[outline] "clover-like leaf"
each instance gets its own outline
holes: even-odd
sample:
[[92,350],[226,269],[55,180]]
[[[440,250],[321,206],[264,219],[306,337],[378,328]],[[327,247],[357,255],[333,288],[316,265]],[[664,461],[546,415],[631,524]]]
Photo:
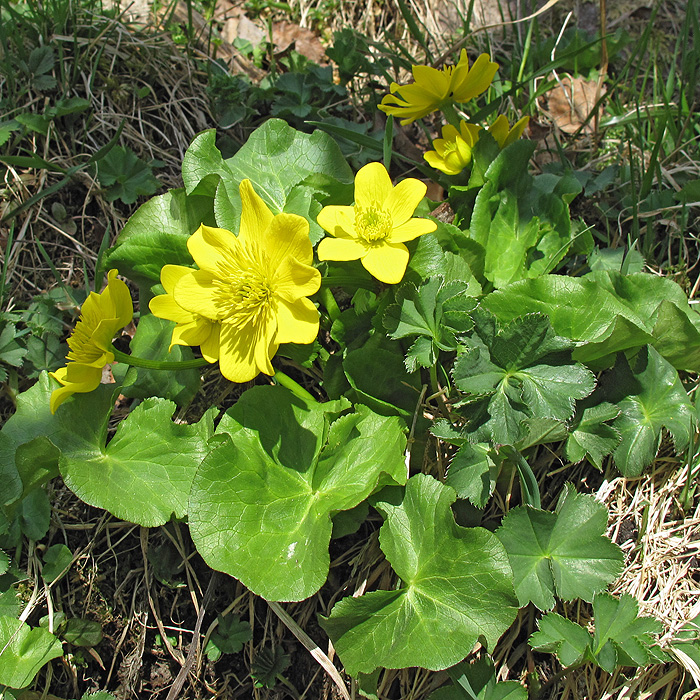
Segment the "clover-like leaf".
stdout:
[[638,356],[633,369],[621,355],[613,371],[605,377],[604,390],[606,397],[619,408],[620,414],[611,425],[621,434],[621,441],[614,453],[615,464],[624,476],[637,477],[654,459],[659,448],[663,427],[670,432],[677,450],[683,450],[690,440],[694,411],[687,394],[674,367],[652,347],[645,347]]
[[572,423],[565,447],[566,458],[575,463],[586,459],[598,469],[602,471],[602,460],[606,455],[611,454],[620,443],[621,435],[610,423],[616,419],[620,413],[620,408],[608,402],[590,403],[590,396],[579,405]]
[[63,652],[62,644],[53,634],[42,628],[32,628],[27,624],[13,617],[0,616],[0,684],[14,688],[22,688],[30,684],[41,668],[52,659],[62,656]]
[[297,601],[309,597],[321,587],[328,575],[330,560],[328,549],[332,530],[332,518],[337,512],[353,509],[381,485],[403,483],[407,477],[404,454],[406,441],[399,418],[378,416],[365,406],[357,406],[355,412],[330,421],[348,403],[307,404],[282,387],[256,387],[244,393],[222,422],[228,437],[205,458],[194,481],[190,499],[190,527],[197,549],[211,567],[234,576],[257,594],[269,600]]
[[506,548],[514,573],[516,593],[521,606],[531,601],[541,610],[551,609],[555,602],[554,595],[566,600],[580,598],[589,601],[618,575],[622,569],[623,556],[620,548],[603,534],[607,524],[607,509],[590,495],[577,494],[572,485],[567,485],[553,513],[526,506],[515,507],[506,515],[496,534]]
[[562,421],[568,420],[574,414],[574,400],[583,398],[592,392],[595,386],[595,379],[592,373],[580,364],[570,361],[571,341],[555,335],[546,316],[539,314],[528,314],[499,329],[494,316],[478,310],[474,313],[476,336],[466,340],[467,350],[456,361],[453,373],[456,386],[466,394],[464,415],[478,424],[485,409],[490,417],[480,427],[480,432],[473,436],[479,441],[490,437],[494,442],[502,444],[515,444],[522,435],[521,424],[527,418],[550,418]]
[[496,451],[492,449],[487,443],[478,443],[474,444],[464,443],[453,456],[446,475],[445,483],[455,489],[459,498],[468,498],[477,508],[483,508],[494,491],[501,461]]
[[476,300],[468,296],[469,284],[459,281],[445,282],[441,276],[431,277],[418,287],[410,283],[402,285],[396,293],[396,303],[387,308],[383,321],[385,327],[393,339],[407,337],[420,336],[407,355],[406,366],[409,371],[414,371],[418,365],[429,367],[436,363],[439,350],[448,351],[456,350],[459,339],[472,329],[473,323],[469,314],[476,307]]
[[162,399],[146,399],[120,425],[111,441],[105,445],[106,434],[96,435],[93,439],[62,450],[59,467],[66,485],[88,504],[105,509],[117,517],[148,527],[165,524],[173,515],[181,519],[187,512],[187,500],[191,484],[200,462],[207,453],[207,442],[213,431],[213,408],[195,425],[176,424],[171,419],[176,404]]
[[238,616],[234,615],[225,617],[220,614],[217,619],[218,625],[216,629],[212,634],[206,647],[205,652],[208,658],[212,661],[218,660],[222,654],[232,653],[236,653],[240,652],[245,644],[252,638],[252,631],[249,622],[242,622]]
[[386,519],[380,531],[380,546],[403,584],[398,590],[372,592],[357,598],[347,597],[335,605],[329,617],[321,620],[349,674],[369,673],[377,667],[400,668],[415,666],[436,670],[447,668],[465,657],[480,637],[491,648],[515,618],[517,602],[512,587],[512,576],[505,551],[493,534],[482,528],[462,528],[456,524],[450,507],[455,499],[454,491],[428,475],[418,474],[407,482],[403,496],[374,503]]
[[563,666],[568,667],[578,663],[586,659],[590,659],[592,655],[591,646],[593,640],[591,634],[579,625],[553,612],[549,612],[541,618],[538,624],[539,630],[531,636],[529,642],[534,650],[555,653]]
[[97,162],[97,175],[101,185],[106,189],[105,197],[109,202],[119,199],[126,204],[133,204],[139,196],[154,194],[160,186],[160,182],[152,175],[152,166],[139,158],[131,149],[119,146],[113,146],[111,150]]

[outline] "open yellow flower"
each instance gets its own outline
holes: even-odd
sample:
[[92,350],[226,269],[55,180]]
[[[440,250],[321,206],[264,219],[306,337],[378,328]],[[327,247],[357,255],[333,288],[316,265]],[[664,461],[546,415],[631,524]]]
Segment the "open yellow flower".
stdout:
[[161,271],[161,282],[166,292],[151,299],[149,306],[152,313],[157,317],[173,321],[177,324],[173,331],[169,350],[175,345],[199,346],[203,357],[210,363],[216,362],[219,358],[220,324],[198,315],[184,309],[175,301],[174,292],[177,282],[185,275],[192,272],[191,268],[175,265],[165,265]]
[[325,206],[317,217],[318,224],[333,237],[326,237],[320,242],[317,251],[320,260],[346,261],[359,259],[364,267],[377,279],[388,284],[398,283],[403,277],[410,255],[404,243],[437,229],[436,221],[411,217],[426,192],[426,185],[413,177],[404,180],[393,187],[387,171],[381,163],[369,163],[359,170],[355,179],[355,206]]
[[471,161],[473,148],[479,137],[480,126],[461,121],[459,131],[452,125],[447,125],[442,128],[442,138],[434,140],[432,144],[435,150],[424,153],[425,160],[433,167],[449,175],[458,175]]
[[117,269],[109,270],[107,287],[99,294],[92,291],[81,308],[80,317],[71,335],[67,341],[69,348],[66,366],[49,374],[63,386],[52,392],[50,406],[52,414],[70,396],[75,393],[84,393],[92,391],[100,384],[103,368],[114,361],[114,356],[111,350],[111,342],[117,332],[128,324],[133,316],[133,305],[129,291],[125,283],[117,278]]
[[[165,273],[168,285],[174,280],[171,296],[175,304],[193,317],[191,322],[184,316],[172,319],[183,325],[174,339],[189,344],[202,338],[205,321],[219,326],[218,353],[214,347],[214,335],[209,335],[204,343],[210,359],[217,354],[222,374],[233,382],[251,381],[260,371],[270,375],[275,373],[270,361],[281,343],[313,343],[319,328],[319,313],[308,297],[320,289],[321,275],[312,265],[313,255],[308,221],[301,216],[284,213],[274,215],[255,192],[249,180],[243,180],[240,185],[242,208],[239,236],[227,230],[202,225],[188,240],[188,249],[200,269]],[[168,313],[171,318],[180,312],[158,301],[154,311]],[[184,326],[194,322],[190,335]]]
[[411,67],[415,82],[405,85],[391,84],[390,89],[391,94],[384,97],[378,108],[386,113],[401,118],[401,124],[405,125],[438,109],[446,101],[464,103],[481,94],[488,88],[499,65],[491,61],[488,54],[481,54],[470,69],[466,50],[462,49],[457,66],[446,66],[439,70],[428,66],[418,65]]
[[512,128],[509,125],[507,118],[503,115],[499,115],[492,125],[489,127],[489,131],[496,141],[501,149],[504,148],[521,137],[529,121],[529,116],[523,117],[514,124]]

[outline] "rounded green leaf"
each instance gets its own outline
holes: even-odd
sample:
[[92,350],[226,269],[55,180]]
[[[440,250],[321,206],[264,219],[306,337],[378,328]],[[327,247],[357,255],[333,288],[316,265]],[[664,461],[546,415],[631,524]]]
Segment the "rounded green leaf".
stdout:
[[512,581],[512,574],[505,549],[493,534],[482,528],[462,528],[456,524],[450,507],[456,497],[455,491],[427,475],[418,474],[407,481],[404,497],[395,504],[383,500],[375,505],[387,518],[380,531],[380,544],[390,563],[405,585],[395,591],[376,591],[357,598],[345,597],[322,622],[349,674],[369,673],[377,667],[398,668],[417,666],[433,670],[442,670],[462,660],[481,637],[491,649],[515,618],[517,607]]

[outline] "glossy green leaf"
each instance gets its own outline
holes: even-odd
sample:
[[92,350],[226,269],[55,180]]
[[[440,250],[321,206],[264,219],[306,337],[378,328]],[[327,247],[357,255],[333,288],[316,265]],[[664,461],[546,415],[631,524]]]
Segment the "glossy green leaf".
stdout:
[[694,411],[687,394],[674,368],[651,346],[640,351],[632,369],[622,355],[613,370],[605,379],[603,386],[606,398],[620,409],[620,414],[611,425],[621,434],[621,441],[614,453],[615,464],[626,477],[637,477],[653,460],[657,453],[664,428],[672,434],[676,450],[683,450],[690,440]]
[[148,527],[165,524],[172,516],[183,518],[187,512],[187,500],[191,484],[200,462],[207,453],[207,442],[213,431],[213,415],[210,410],[196,425],[175,424],[171,419],[175,406],[169,401],[154,398],[145,400],[120,424],[112,440],[105,446],[105,433],[70,449],[63,449],[59,465],[65,483],[86,503],[107,510],[117,517]]
[[430,695],[428,700],[527,700],[527,691],[525,687],[516,681],[497,682],[495,670],[492,659],[485,655],[471,663],[462,662],[447,670],[453,685],[442,687]]
[[328,549],[332,530],[332,515],[356,507],[381,485],[406,481],[405,451],[406,439],[397,417],[383,417],[360,405],[353,413],[333,419],[343,403],[307,404],[280,386],[247,390],[226,416],[223,429],[229,436],[205,458],[194,481],[190,498],[190,527],[197,549],[211,567],[234,576],[254,592],[269,600],[303,600],[317,591],[327,579],[330,561]]
[[[536,279],[519,281],[486,297],[481,304],[495,314],[503,324],[526,313],[540,312],[547,314],[556,333],[580,343],[572,355],[575,359],[600,369],[612,365],[617,352],[634,350],[650,343],[678,369],[700,371],[700,358],[698,351],[700,336],[697,332],[700,316],[690,308],[684,291],[670,279],[645,273],[626,275],[610,271],[601,271],[578,278],[550,275]],[[671,311],[669,304],[677,308]]]
[[437,670],[452,666],[466,656],[480,637],[490,649],[514,619],[517,603],[512,586],[512,576],[505,551],[493,534],[482,528],[462,528],[456,524],[450,507],[455,499],[455,492],[428,475],[418,474],[407,482],[404,495],[390,501],[382,500],[374,504],[386,518],[380,532],[380,545],[392,567],[403,582],[400,588],[390,591],[375,591],[356,598],[346,597],[336,604],[328,618],[322,618],[321,623],[330,636],[348,674],[368,673],[378,667],[399,668],[414,666]]
[[52,583],[65,574],[72,563],[73,557],[72,553],[66,545],[60,544],[56,544],[48,548],[43,556],[44,562],[41,572],[42,577],[48,584]]
[[508,512],[496,534],[506,548],[515,579],[515,588],[521,607],[532,601],[541,610],[551,609],[555,602],[555,595],[566,600],[580,598],[589,601],[618,575],[622,568],[623,556],[619,547],[604,536],[608,514],[606,507],[591,496],[577,493],[571,485],[568,485],[560,498],[555,513],[520,505]]
[[448,468],[445,483],[455,489],[459,498],[468,498],[477,508],[484,508],[495,488],[500,462],[494,450],[486,443],[478,443],[474,444],[464,443],[453,456]]
[[0,616],[0,685],[4,685],[14,688],[22,688],[30,684],[41,668],[50,660],[62,656],[63,652],[62,646],[59,640],[45,629],[39,628],[32,629],[29,625],[13,617]]
[[145,203],[131,216],[118,236],[116,245],[109,250],[105,259],[105,269],[116,268],[124,275],[140,284],[151,285],[160,281],[160,271],[165,264],[193,265],[193,261],[187,249],[187,238],[203,223],[214,226],[213,211],[213,200],[209,197],[193,195],[187,196],[183,189],[174,189],[163,195],[153,197]]
[[211,636],[204,652],[211,661],[217,661],[222,654],[233,653],[239,653],[243,648],[244,644],[248,642],[252,637],[252,631],[249,622],[242,622],[238,616],[234,615],[225,616],[219,615],[217,619],[218,623],[217,627]]

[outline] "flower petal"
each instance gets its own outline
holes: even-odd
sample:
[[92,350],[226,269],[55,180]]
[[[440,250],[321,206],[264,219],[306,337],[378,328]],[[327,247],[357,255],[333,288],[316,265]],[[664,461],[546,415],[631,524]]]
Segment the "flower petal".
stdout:
[[221,373],[232,382],[243,383],[254,379],[259,372],[255,360],[255,344],[257,340],[257,335],[254,326],[249,326],[242,329],[238,329],[228,324],[222,324],[220,333],[219,364]]
[[354,207],[350,206],[330,205],[323,207],[317,217],[317,223],[326,231],[334,236],[343,237],[355,237],[354,219],[355,213]]
[[149,310],[157,317],[179,323],[190,323],[193,319],[193,314],[180,306],[171,294],[164,294],[153,297],[149,303]]
[[392,192],[392,185],[391,180],[386,169],[382,163],[374,162],[362,167],[357,173],[355,179],[355,194],[354,192],[356,206],[364,209],[373,206],[378,206],[382,207],[383,203]]
[[437,224],[434,220],[423,218],[413,218],[400,226],[392,230],[389,243],[394,244],[398,244],[412,240],[422,235],[433,232],[437,229]]
[[50,409],[53,414],[60,405],[70,396],[75,393],[85,393],[93,391],[100,383],[102,372],[102,367],[97,368],[77,363],[71,362],[65,367],[60,368],[55,372],[48,373],[62,385],[62,386],[52,392],[50,400]]
[[[458,65],[453,72],[450,86],[455,102],[466,102],[482,93],[489,87],[498,68],[498,64],[491,62],[488,54],[482,53],[474,63],[470,70],[468,66],[468,62],[464,63],[461,59]],[[463,56],[467,55],[463,49]]]
[[178,265],[166,264],[161,270],[160,277],[161,283],[167,294],[172,294],[176,284],[182,276],[193,271],[193,269],[188,267]]
[[415,86],[417,87],[434,101],[439,104],[448,94],[450,86],[450,79],[448,75],[445,71],[422,65],[414,65],[411,70],[415,80]]
[[174,290],[174,297],[176,302],[187,311],[198,314],[212,320],[217,320],[224,315],[225,310],[221,308],[219,300],[219,287],[215,283],[211,273],[203,270],[193,270],[178,281]]
[[107,288],[103,291],[101,295],[111,308],[108,315],[115,318],[119,329],[125,326],[133,319],[133,305],[130,293],[127,285],[116,277],[118,273],[117,269],[113,269],[108,272],[108,279]]
[[291,304],[282,299],[277,300],[275,307],[275,313],[277,320],[277,335],[275,339],[278,343],[291,343],[308,344],[314,342],[318,334],[319,328],[319,314],[313,303],[309,299],[303,298]]
[[200,350],[205,360],[210,363],[218,362],[219,354],[220,334],[221,324],[215,323],[211,326],[209,336],[202,343],[200,346]]
[[285,299],[291,303],[301,298],[314,294],[319,290],[321,283],[321,274],[316,268],[299,262],[294,258],[289,257],[283,261],[282,265],[276,270],[272,285],[275,295]]
[[199,267],[212,273],[216,273],[220,262],[233,255],[237,245],[236,236],[229,230],[205,226],[203,223],[189,238],[187,242],[188,250]]
[[393,188],[384,202],[383,208],[389,211],[391,216],[394,228],[399,226],[410,219],[418,205],[426,194],[427,186],[420,181],[414,178],[408,178],[400,182]]
[[363,266],[377,279],[387,284],[395,284],[401,281],[405,273],[409,258],[408,250],[403,244],[399,243],[394,245],[390,244],[370,249],[361,261]]
[[266,231],[261,236],[260,243],[264,250],[268,252],[269,258],[269,266],[272,272],[283,264],[286,258],[293,257],[301,263],[309,265],[313,262],[313,248],[309,236],[309,223],[303,216],[287,213],[275,215]]
[[359,259],[366,253],[367,247],[359,241],[354,239],[336,238],[332,238],[326,237],[319,243],[317,251],[319,260],[349,261]]
[[173,329],[169,352],[174,345],[181,345],[193,347],[200,346],[207,341],[212,330],[217,324],[200,317],[195,320],[193,320],[188,323],[178,325]]
[[248,240],[261,242],[263,234],[267,230],[271,223],[273,218],[273,214],[263,200],[254,190],[250,179],[245,179],[240,182],[239,190],[242,202],[242,206],[239,236]]

